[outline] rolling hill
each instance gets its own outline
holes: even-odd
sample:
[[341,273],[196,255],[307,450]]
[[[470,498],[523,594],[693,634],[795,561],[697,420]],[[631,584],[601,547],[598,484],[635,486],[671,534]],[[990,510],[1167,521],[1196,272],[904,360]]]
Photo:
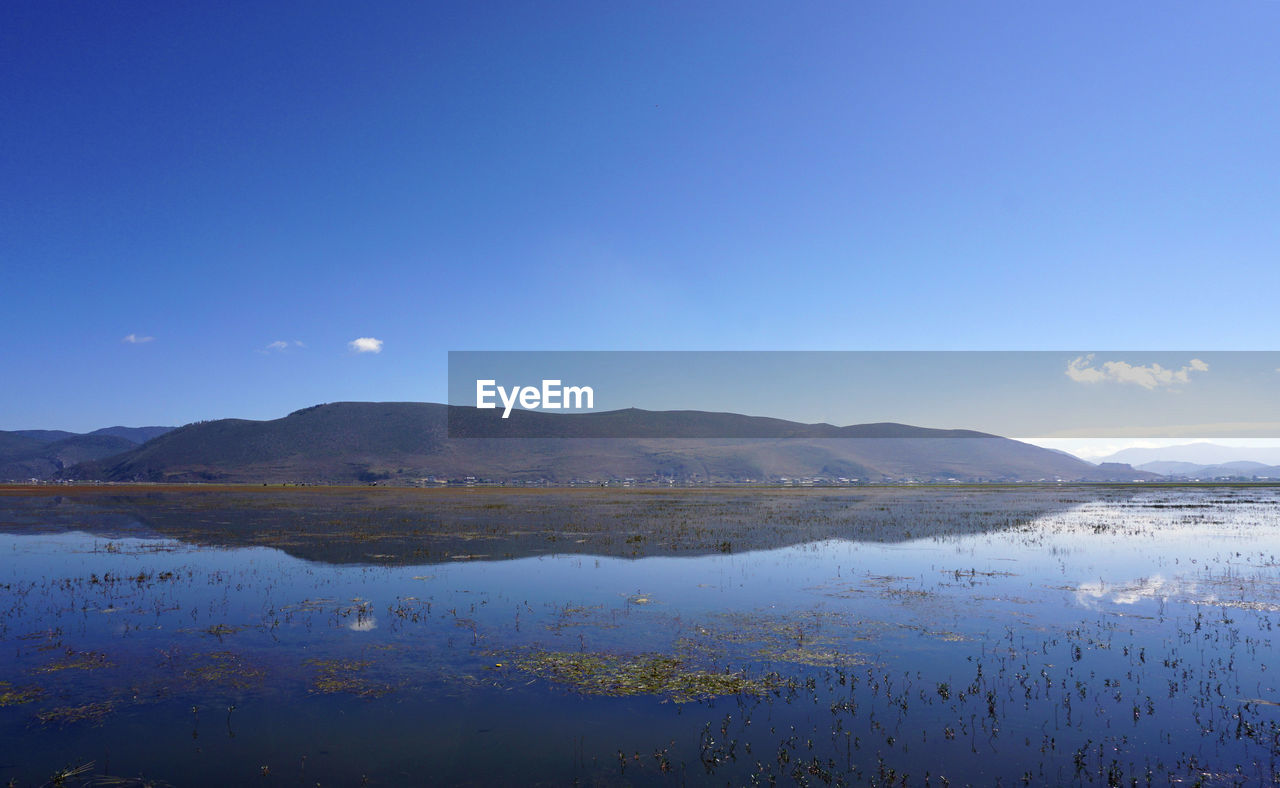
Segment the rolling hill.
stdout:
[[[1063,454],[1005,438],[965,430],[937,430],[890,423],[838,427],[697,411],[624,411],[557,415],[523,412],[514,421],[521,438],[449,438],[450,408],[442,404],[346,402],[309,407],[271,421],[228,419],[186,425],[115,456],[85,462],[60,474],[61,478],[121,481],[221,482],[412,483],[425,479],[514,481],[560,483],[577,480],[772,481],[809,477],[892,480],[1010,481],[1014,480],[1123,481],[1160,478],[1125,466],[1100,467]],[[490,417],[468,408],[453,408],[454,425]],[[544,437],[569,434],[586,437]]]
[[57,430],[40,430],[0,431],[0,480],[47,479],[76,464],[120,454],[136,447],[147,440],[172,429],[167,427],[111,427],[84,434],[80,434]]

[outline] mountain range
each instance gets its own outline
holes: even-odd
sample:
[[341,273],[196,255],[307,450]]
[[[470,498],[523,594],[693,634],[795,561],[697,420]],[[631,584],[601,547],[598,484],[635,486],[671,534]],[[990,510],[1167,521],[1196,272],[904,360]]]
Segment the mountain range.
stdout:
[[[450,417],[471,425],[487,414],[430,403],[343,402],[313,406],[270,421],[227,419],[190,424],[117,451],[64,464],[49,475],[68,480],[259,483],[414,483],[467,480],[538,483],[634,479],[639,482],[772,482],[805,479],[880,481],[1116,481],[1157,480],[1159,476],[1120,464],[1095,465],[1071,456],[1002,437],[964,430],[938,430],[891,423],[839,427],[698,411],[619,411],[579,414],[520,413],[518,439],[449,437]],[[659,437],[672,435],[748,437]]]
[[1136,467],[1155,462],[1173,462],[1199,466],[1213,466],[1247,461],[1269,466],[1280,465],[1280,446],[1263,447],[1249,446],[1228,446],[1205,442],[1197,442],[1160,447],[1138,447],[1121,450],[1106,457],[1101,461],[1127,463]]
[[1240,461],[1208,465],[1176,461],[1155,461],[1136,466],[1142,470],[1174,478],[1195,479],[1280,479],[1280,465],[1268,465],[1264,463],[1249,461]]
[[0,431],[0,479],[26,480],[31,478],[46,479],[80,463],[120,454],[174,429],[170,427],[117,427],[105,428],[82,434],[58,430],[36,430]]
[[1280,480],[1280,447],[1252,446],[1228,446],[1205,442],[1197,442],[1163,447],[1137,447],[1123,450],[1106,457],[1104,461],[1118,462],[1131,465],[1139,470],[1159,474],[1173,480]]

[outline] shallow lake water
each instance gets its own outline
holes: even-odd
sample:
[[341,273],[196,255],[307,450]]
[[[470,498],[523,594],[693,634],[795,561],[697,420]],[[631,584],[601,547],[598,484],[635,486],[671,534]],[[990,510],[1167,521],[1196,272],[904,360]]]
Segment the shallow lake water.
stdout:
[[513,491],[489,490],[90,491],[0,496],[0,781],[17,785],[812,784],[957,785],[1076,784],[1268,785],[1280,774],[1280,694],[1273,623],[1280,623],[1280,489],[1245,487],[858,488],[846,490]]

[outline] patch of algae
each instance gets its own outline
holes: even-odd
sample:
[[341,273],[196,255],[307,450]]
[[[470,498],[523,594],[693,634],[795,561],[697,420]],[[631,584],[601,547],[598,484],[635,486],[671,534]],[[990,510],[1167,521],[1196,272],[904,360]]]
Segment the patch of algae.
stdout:
[[0,707],[14,706],[32,702],[41,698],[44,694],[43,688],[33,685],[16,687],[7,682],[0,681]]
[[37,720],[43,725],[56,724],[60,726],[66,726],[82,722],[99,723],[114,710],[114,703],[107,701],[84,704],[79,706],[61,706],[42,711],[37,714]]
[[565,686],[581,694],[609,696],[655,695],[680,703],[728,695],[762,695],[781,683],[778,676],[771,674],[758,678],[751,678],[740,672],[712,672],[692,667],[682,658],[656,654],[622,656],[600,653],[563,652],[532,650],[510,656],[511,665],[518,670]]
[[342,693],[355,695],[361,697],[378,697],[389,694],[394,689],[390,684],[369,679],[365,672],[373,663],[367,660],[311,659],[306,662],[315,668],[316,672],[310,686],[312,692],[322,694],[335,694]]

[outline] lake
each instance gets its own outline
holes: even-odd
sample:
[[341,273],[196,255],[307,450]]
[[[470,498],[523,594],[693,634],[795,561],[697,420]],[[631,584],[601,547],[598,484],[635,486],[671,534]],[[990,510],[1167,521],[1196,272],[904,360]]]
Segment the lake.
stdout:
[[1183,487],[1012,486],[815,489],[607,490],[178,488],[8,489],[0,498],[0,780],[15,785],[465,785],[508,784],[1257,785],[1280,780],[1280,695],[1273,624],[1280,623],[1280,489],[1263,486]]

